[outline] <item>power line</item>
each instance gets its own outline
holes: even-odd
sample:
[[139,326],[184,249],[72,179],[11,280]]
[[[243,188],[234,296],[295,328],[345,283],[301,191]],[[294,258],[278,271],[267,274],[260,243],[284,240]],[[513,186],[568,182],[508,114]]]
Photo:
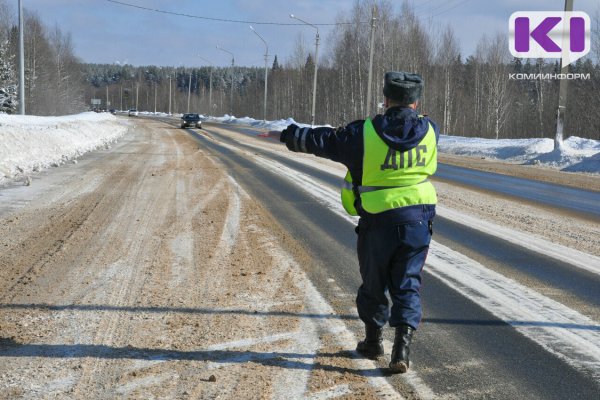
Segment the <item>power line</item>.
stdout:
[[[108,2],[120,5],[134,8],[149,11],[183,17],[206,20],[221,22],[240,23],[246,24],[265,25],[295,26],[305,25],[298,23],[263,22],[255,21],[236,20],[221,18],[207,17],[196,15],[175,12],[151,8],[137,5],[115,0],[105,0]],[[356,23],[352,22],[343,22],[339,23],[328,23],[314,24],[312,25],[325,26],[351,25],[358,24],[368,24],[371,22],[360,22]]]
[[[466,3],[471,0],[464,0],[458,3],[457,3],[453,6],[437,13],[432,14],[428,17],[431,18],[435,17],[446,13]],[[443,8],[443,6],[439,8],[438,9],[438,10],[442,8]]]
[[433,6],[429,4],[435,0],[426,0],[426,1],[418,3],[413,5],[413,9],[416,11],[417,10],[423,11],[421,10],[429,9]]
[[[462,0],[445,0],[447,1],[443,1],[439,4],[430,4],[427,8],[427,13],[430,15],[434,14],[439,11],[443,9],[449,8],[455,5]],[[422,12],[425,12],[424,8]]]

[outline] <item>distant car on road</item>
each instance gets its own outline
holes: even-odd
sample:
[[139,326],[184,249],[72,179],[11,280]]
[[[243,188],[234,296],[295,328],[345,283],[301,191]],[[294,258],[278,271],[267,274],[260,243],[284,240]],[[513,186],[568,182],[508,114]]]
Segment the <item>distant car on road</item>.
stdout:
[[138,116],[138,111],[135,109],[130,109],[128,112],[128,116]]
[[192,127],[202,128],[199,114],[193,113],[185,113],[181,118],[182,122],[181,123],[181,128]]

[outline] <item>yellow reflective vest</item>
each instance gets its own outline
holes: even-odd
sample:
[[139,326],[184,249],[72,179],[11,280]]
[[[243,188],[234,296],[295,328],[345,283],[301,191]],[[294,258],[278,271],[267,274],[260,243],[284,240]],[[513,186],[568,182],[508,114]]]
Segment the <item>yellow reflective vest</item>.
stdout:
[[418,145],[408,151],[400,152],[389,147],[379,136],[375,130],[371,120],[367,118],[363,127],[363,135],[364,147],[362,185],[353,187],[351,174],[347,171],[341,193],[342,206],[351,215],[358,215],[355,205],[356,196],[360,196],[361,206],[368,213],[375,214],[401,207],[424,204],[433,205],[437,203],[437,197],[435,189],[428,177],[434,174],[437,168],[437,146],[435,132],[431,124],[426,134]]

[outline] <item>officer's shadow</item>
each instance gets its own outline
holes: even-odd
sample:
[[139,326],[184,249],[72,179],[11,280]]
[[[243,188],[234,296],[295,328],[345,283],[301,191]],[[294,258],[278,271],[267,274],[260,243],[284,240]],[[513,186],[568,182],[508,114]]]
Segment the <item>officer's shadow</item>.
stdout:
[[33,357],[67,359],[74,358],[123,359],[154,361],[201,361],[224,364],[253,362],[267,366],[301,370],[321,370],[329,372],[349,373],[365,377],[382,376],[381,370],[376,367],[369,369],[347,368],[325,363],[324,360],[337,358],[356,359],[360,358],[354,351],[344,350],[332,353],[322,353],[308,354],[288,352],[260,352],[244,350],[200,350],[190,351],[144,348],[138,348],[130,346],[116,347],[104,345],[82,344],[32,344],[20,343],[8,338],[0,338],[0,357]]

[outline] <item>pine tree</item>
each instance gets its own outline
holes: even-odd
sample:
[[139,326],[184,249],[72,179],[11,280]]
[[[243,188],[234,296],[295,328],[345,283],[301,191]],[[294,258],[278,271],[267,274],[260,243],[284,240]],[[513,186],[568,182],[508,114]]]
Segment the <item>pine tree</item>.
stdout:
[[280,64],[279,66],[277,55],[275,55],[274,60],[272,65],[272,69],[273,71],[277,71],[277,70],[281,69]]
[[314,68],[314,62],[311,54],[308,54],[305,65],[305,69],[309,71],[312,71]]
[[16,111],[18,105],[17,94],[17,86],[15,76],[14,65],[13,61],[14,55],[10,54],[9,51],[8,41],[0,43],[0,113],[6,113],[10,114]]

